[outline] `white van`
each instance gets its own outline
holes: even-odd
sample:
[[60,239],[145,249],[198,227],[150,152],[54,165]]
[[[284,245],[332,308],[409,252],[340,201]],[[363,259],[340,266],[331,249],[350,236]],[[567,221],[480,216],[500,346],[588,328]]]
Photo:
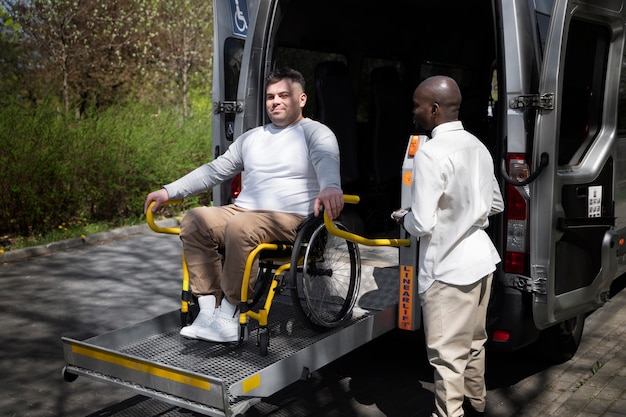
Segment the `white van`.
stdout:
[[[305,115],[326,122],[336,133],[340,146],[344,192],[361,196],[361,204],[344,209],[341,220],[356,232],[371,237],[403,235],[389,216],[391,211],[407,204],[409,185],[402,174],[411,166],[412,94],[419,81],[433,74],[448,74],[458,81],[463,95],[460,117],[466,128],[482,139],[492,153],[506,204],[504,213],[492,219],[489,232],[503,258],[495,279],[488,319],[489,349],[511,351],[533,345],[544,359],[567,360],[578,348],[586,315],[603,305],[611,295],[611,285],[624,270],[626,223],[626,109],[626,77],[624,52],[625,0],[285,0],[214,0],[213,127],[214,157],[222,154],[239,134],[266,122],[264,77],[272,69],[289,65],[301,71],[307,79],[309,99]],[[67,382],[83,375],[210,416],[238,416],[262,398],[267,397],[381,335],[397,328],[419,328],[419,306],[409,292],[417,244],[390,250],[362,267],[366,290],[359,299],[359,312],[332,331],[316,333],[294,318],[293,304],[285,303],[271,316],[272,354],[263,356],[252,342],[262,334],[260,327],[250,329],[250,340],[235,347],[188,340],[179,336],[182,308],[124,328],[84,340],[62,338],[66,363],[63,374]],[[239,181],[234,180],[213,190],[214,205],[230,203]]]
[[[390,211],[406,205],[410,185],[403,174],[411,166],[412,94],[420,80],[434,74],[448,74],[458,81],[463,95],[460,117],[466,127],[483,141],[492,152],[507,208],[491,222],[489,232],[503,258],[496,275],[488,318],[489,349],[512,351],[531,345],[545,359],[562,361],[571,357],[578,348],[586,315],[603,305],[611,295],[611,286],[624,271],[626,220],[626,110],[626,77],[624,53],[625,0],[240,0],[214,0],[213,125],[212,137],[215,157],[223,153],[239,134],[266,122],[264,77],[274,68],[291,66],[305,74],[309,99],[304,113],[327,124],[334,130],[340,145],[343,191],[361,196],[361,204],[344,208],[341,221],[355,232],[366,236],[405,237],[389,217]],[[419,300],[410,295],[417,244],[397,249],[389,247],[363,263],[364,291],[354,315],[334,330],[321,333],[308,329],[295,316],[292,301],[278,303],[270,317],[271,355],[261,355],[254,341],[267,349],[267,329],[251,326],[249,341],[233,347],[182,338],[179,334],[183,307],[140,323],[84,340],[62,337],[66,364],[62,375],[69,382],[83,375],[213,417],[240,415],[252,405],[392,329],[419,329]],[[239,181],[213,189],[214,205],[230,203]],[[292,282],[280,281],[279,292]]]
[[[626,102],[623,77],[626,11],[623,0],[445,0],[432,2],[408,0],[221,0],[214,1],[215,44],[213,74],[213,140],[215,157],[223,153],[236,136],[267,121],[264,103],[264,76],[275,67],[291,66],[305,74],[309,99],[304,115],[327,123],[337,135],[342,155],[343,191],[363,197],[357,211],[344,213],[344,221],[366,235],[398,233],[388,215],[401,204],[401,167],[412,127],[412,93],[419,82],[427,76],[446,73],[457,80],[464,96],[459,119],[492,151],[506,204],[505,212],[493,220],[489,231],[504,260],[498,269],[489,317],[490,348],[511,351],[537,341],[551,345],[548,350],[555,359],[572,356],[578,345],[586,315],[608,300],[611,283],[623,270],[626,223],[626,109],[619,110]],[[224,204],[232,200],[230,184],[213,189],[214,204]]]

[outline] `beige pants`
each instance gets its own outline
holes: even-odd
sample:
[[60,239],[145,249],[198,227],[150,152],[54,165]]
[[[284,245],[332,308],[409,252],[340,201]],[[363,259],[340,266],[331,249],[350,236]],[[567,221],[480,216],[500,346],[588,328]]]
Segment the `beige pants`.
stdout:
[[[191,291],[196,295],[215,295],[219,303],[224,295],[231,304],[237,305],[240,301],[244,269],[248,255],[258,244],[276,241],[294,241],[298,227],[304,218],[298,215],[271,211],[259,211],[247,210],[231,205],[213,207],[201,207],[190,210],[182,219],[180,236],[189,271],[189,280]],[[249,294],[251,294],[258,267],[257,261],[251,274]],[[220,252],[224,253],[224,263]]]
[[462,405],[465,396],[469,399],[476,410],[481,411],[485,410],[486,389],[484,377],[485,369],[485,360],[484,345],[487,340],[486,325],[486,313],[491,290],[493,273],[473,284],[465,286],[454,286],[437,281],[421,295],[421,302],[429,363],[434,367],[434,381],[436,417],[458,417],[464,415]]

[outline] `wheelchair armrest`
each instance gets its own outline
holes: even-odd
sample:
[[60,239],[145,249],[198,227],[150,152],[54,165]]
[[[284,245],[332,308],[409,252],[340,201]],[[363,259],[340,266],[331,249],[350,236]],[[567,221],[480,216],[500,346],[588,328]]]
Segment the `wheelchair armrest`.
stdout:
[[[180,228],[167,227],[163,227],[159,226],[155,223],[154,217],[154,213],[152,212],[152,208],[156,202],[151,202],[146,213],[146,220],[150,229],[158,233],[171,234],[176,234],[176,235],[180,234]],[[183,200],[170,200],[164,203],[169,205],[182,203]]]

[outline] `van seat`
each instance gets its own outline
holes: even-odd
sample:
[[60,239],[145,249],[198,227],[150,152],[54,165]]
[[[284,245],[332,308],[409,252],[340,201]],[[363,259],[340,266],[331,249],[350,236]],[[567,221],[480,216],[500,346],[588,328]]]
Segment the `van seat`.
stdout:
[[317,65],[315,71],[316,105],[316,116],[319,121],[327,125],[336,135],[340,149],[342,186],[353,184],[359,180],[358,170],[356,113],[356,100],[347,68],[343,62],[337,61],[327,61]]
[[381,185],[394,181],[392,187],[400,189],[400,179],[404,154],[410,132],[409,127],[410,116],[409,97],[404,97],[400,77],[396,68],[391,66],[373,68],[371,75],[371,90],[372,100],[370,116],[372,131],[371,171],[368,176],[375,185]]

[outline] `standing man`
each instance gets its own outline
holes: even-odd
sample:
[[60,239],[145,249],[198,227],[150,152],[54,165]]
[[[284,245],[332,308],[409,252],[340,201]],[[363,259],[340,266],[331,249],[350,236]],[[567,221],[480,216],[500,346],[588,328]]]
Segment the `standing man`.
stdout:
[[434,76],[423,81],[414,92],[414,119],[418,128],[429,133],[431,139],[421,146],[414,159],[411,210],[399,221],[410,234],[420,238],[418,283],[429,361],[434,368],[435,406],[433,417],[483,416],[485,407],[486,391],[484,376],[485,369],[486,315],[494,269],[501,259],[485,230],[489,224],[488,216],[501,212],[505,208],[495,175],[492,157],[484,145],[474,136],[465,130],[458,118],[461,101],[460,89],[454,79],[444,76]]
[[[266,80],[266,111],[272,123],[248,131],[236,139],[224,154],[161,189],[148,194],[145,204],[145,211],[154,200],[153,212],[169,199],[180,199],[209,189],[243,171],[242,190],[233,204],[214,207],[201,207],[190,210],[182,219],[180,236],[188,266],[191,291],[198,299],[200,312],[192,324],[183,328],[180,333],[185,337],[220,342],[236,342],[239,337],[239,323],[237,310],[240,300],[244,269],[248,255],[260,243],[294,240],[298,227],[305,217],[313,211],[318,216],[322,205],[330,218],[336,218],[342,210],[344,202],[340,179],[338,143],[333,132],[323,124],[303,117],[302,110],[306,103],[305,80],[298,71],[287,68],[271,72]],[[256,265],[251,273],[251,288],[256,275]],[[224,264],[219,254],[225,252]]]

